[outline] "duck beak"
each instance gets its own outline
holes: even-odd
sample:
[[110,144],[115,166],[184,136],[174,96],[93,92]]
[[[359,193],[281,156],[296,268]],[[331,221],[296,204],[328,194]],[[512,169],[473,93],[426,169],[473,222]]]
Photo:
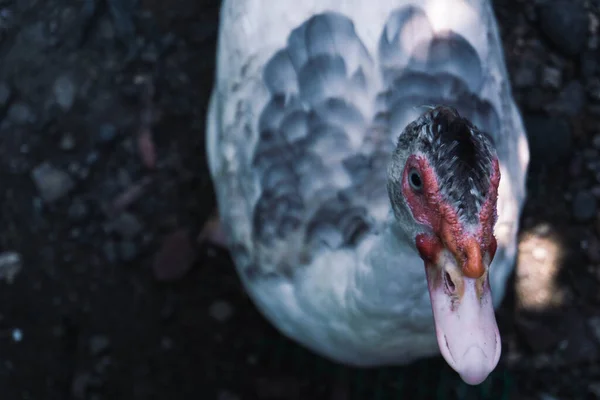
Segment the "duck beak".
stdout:
[[436,263],[426,266],[428,285],[435,323],[438,345],[445,360],[461,377],[467,384],[476,385],[484,381],[497,365],[501,352],[501,341],[495,317],[487,269],[483,264],[480,246],[468,246],[467,252],[459,258],[452,250],[443,249]]

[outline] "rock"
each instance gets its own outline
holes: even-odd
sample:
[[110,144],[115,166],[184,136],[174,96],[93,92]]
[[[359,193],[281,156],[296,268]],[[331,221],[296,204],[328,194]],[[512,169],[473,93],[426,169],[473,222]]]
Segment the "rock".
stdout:
[[89,213],[89,209],[86,203],[80,199],[75,199],[72,203],[69,208],[68,213],[69,218],[74,221],[79,222],[84,221],[88,217]]
[[580,81],[571,81],[564,88],[559,95],[557,100],[548,106],[549,111],[558,113],[573,117],[579,115],[583,110],[586,100],[585,90]]
[[129,262],[134,261],[139,253],[138,247],[133,241],[129,240],[124,240],[119,243],[119,254],[122,261]]
[[2,81],[0,81],[0,109],[3,109],[8,106],[9,103],[12,97],[12,90],[10,86],[6,82]]
[[74,182],[68,173],[65,172],[52,166],[48,163],[44,163],[36,167],[32,172],[32,178],[43,200],[48,203],[51,203],[60,199],[70,192],[74,187]]
[[520,59],[517,67],[512,77],[512,82],[515,87],[520,88],[527,88],[535,86],[537,84],[537,80],[539,67],[539,56],[538,56],[532,52],[526,52]]
[[532,111],[538,111],[542,110],[544,105],[546,104],[548,95],[547,95],[545,90],[538,86],[536,86],[531,88],[527,91],[526,96],[525,102],[528,109]]
[[598,343],[599,345],[600,343],[600,316],[595,316],[597,317],[593,317],[588,320],[587,324],[591,331],[593,336]]
[[595,77],[591,79],[590,80],[587,86],[587,93],[591,100],[595,102],[600,102],[600,78]]
[[562,82],[562,73],[560,69],[553,67],[548,66],[543,68],[542,75],[542,82],[544,86],[549,87],[553,89],[556,89],[560,87]]
[[90,352],[92,356],[97,356],[104,353],[108,350],[110,346],[110,342],[109,338],[103,335],[95,335],[90,338],[89,346]]
[[90,385],[93,380],[90,374],[86,372],[78,372],[75,376],[72,382],[71,387],[71,392],[74,399],[81,400],[85,399],[87,396],[87,392]]
[[568,56],[573,56],[577,55],[583,51],[587,43],[588,29],[588,20],[587,13],[581,1],[567,0],[552,0],[544,3],[540,6],[539,13],[539,21],[541,30],[556,47],[560,51]]
[[593,235],[590,239],[586,249],[589,260],[594,263],[600,263],[600,241],[594,236]]
[[74,102],[75,98],[76,91],[76,87],[72,79],[67,75],[62,75],[56,79],[53,86],[53,90],[56,102],[64,111],[70,110]]
[[227,302],[223,301],[215,301],[209,308],[209,313],[211,317],[220,322],[223,323],[230,319],[233,314],[233,309],[231,305]]
[[588,385],[588,392],[593,395],[596,397],[594,398],[600,398],[600,382],[594,382]]
[[37,116],[33,111],[30,106],[23,102],[16,102],[11,105],[8,110],[7,115],[8,120],[13,123],[17,125],[22,125],[33,124],[37,122]]
[[543,115],[525,115],[524,120],[530,146],[532,163],[545,164],[559,164],[567,158],[571,156],[572,141],[570,125],[567,120],[557,117],[550,117]]
[[595,359],[599,353],[599,347],[587,328],[585,319],[574,309],[548,312],[542,315],[520,316],[517,320],[516,327],[519,334],[526,342],[533,352],[539,353],[551,351],[557,351],[563,365],[570,365]]
[[112,241],[107,241],[103,246],[103,251],[106,261],[112,264],[116,262],[117,260],[117,251],[115,243]]
[[60,143],[60,148],[65,151],[69,151],[74,149],[75,147],[75,140],[72,134],[71,133],[67,133],[62,136]]
[[98,133],[98,141],[101,143],[107,143],[111,142],[116,138],[117,134],[117,128],[113,125],[109,123],[105,123],[100,126]]
[[591,78],[595,76],[596,72],[600,71],[599,70],[600,58],[597,51],[590,50],[582,54],[581,59],[581,74],[586,80]]
[[21,271],[22,265],[22,258],[20,254],[15,252],[2,252],[0,255],[0,280],[6,280],[7,283],[12,284],[17,274]]
[[240,397],[230,392],[225,390],[222,390],[218,392],[217,396],[217,400],[240,400]]
[[191,242],[188,232],[184,228],[171,233],[164,239],[160,248],[154,259],[153,268],[155,278],[160,281],[173,281],[182,278],[192,266],[196,258],[196,255]]
[[590,220],[596,216],[597,210],[597,201],[593,194],[587,191],[580,191],[574,196],[572,204],[572,212],[574,217],[576,221],[581,222],[585,222]]
[[115,231],[118,234],[123,238],[127,239],[131,239],[138,235],[142,230],[143,226],[139,220],[136,216],[128,212],[122,212],[114,219],[110,223],[111,230]]

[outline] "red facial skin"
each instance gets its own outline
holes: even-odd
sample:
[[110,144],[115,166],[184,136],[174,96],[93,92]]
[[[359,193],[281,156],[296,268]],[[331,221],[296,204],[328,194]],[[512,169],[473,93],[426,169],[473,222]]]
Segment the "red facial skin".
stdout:
[[[426,264],[434,264],[442,249],[446,248],[453,254],[465,277],[476,279],[480,278],[487,272],[482,259],[485,253],[490,254],[490,263],[494,256],[498,245],[492,231],[497,217],[496,210],[497,190],[500,178],[498,159],[494,159],[490,188],[479,214],[479,224],[475,233],[468,233],[458,219],[457,213],[450,204],[444,201],[439,191],[439,186],[434,171],[425,157],[415,155],[411,155],[408,159],[403,173],[402,190],[415,219],[419,223],[431,228],[433,234],[419,234],[416,238],[416,245],[419,252]],[[422,181],[422,189],[417,191],[411,187],[408,178],[408,173],[414,169],[419,173]]]

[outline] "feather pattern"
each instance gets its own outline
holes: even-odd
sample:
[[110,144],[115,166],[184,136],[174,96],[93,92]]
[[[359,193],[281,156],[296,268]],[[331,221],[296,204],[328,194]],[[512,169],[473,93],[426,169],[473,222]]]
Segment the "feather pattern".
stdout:
[[[454,108],[480,130],[488,134],[496,147],[501,169],[496,234],[499,246],[490,277],[495,303],[499,302],[515,256],[519,213],[525,196],[524,180],[529,156],[521,119],[513,102],[493,12],[488,0],[401,0],[375,3],[358,0],[319,0],[270,2],[267,11],[259,0],[225,0],[222,6],[216,81],[207,121],[207,144],[210,170],[215,183],[221,219],[226,230],[235,263],[251,296],[281,331],[334,358],[356,363],[377,363],[389,356],[395,362],[435,352],[436,347],[422,264],[416,255],[394,244],[385,244],[388,253],[368,253],[374,242],[387,229],[391,208],[386,186],[388,163],[404,128],[421,115],[427,106],[443,104]],[[397,252],[403,256],[406,267],[399,281],[387,282],[371,273],[369,263],[389,264]],[[394,321],[375,318],[387,292],[405,296],[407,301],[394,307]],[[448,184],[448,188],[459,188],[456,198],[465,190],[483,193],[486,189],[483,176],[459,186]],[[443,142],[447,155],[463,151],[450,140]],[[485,170],[486,164],[481,158],[461,168]],[[379,349],[361,349],[363,343],[379,343]],[[413,332],[430,333],[418,338],[409,335]],[[347,353],[346,345],[353,344],[354,354]],[[456,165],[438,165],[456,171]],[[441,129],[433,124],[427,129]]]

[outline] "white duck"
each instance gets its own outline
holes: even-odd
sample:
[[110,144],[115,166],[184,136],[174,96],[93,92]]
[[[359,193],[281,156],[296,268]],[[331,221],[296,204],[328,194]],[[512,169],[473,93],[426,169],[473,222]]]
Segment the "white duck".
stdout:
[[280,331],[318,353],[342,363],[363,367],[407,363],[439,352],[469,385],[481,383],[497,365],[502,348],[494,313],[504,294],[504,286],[515,261],[518,222],[525,195],[525,180],[529,151],[521,119],[513,100],[494,14],[488,0],[224,0],[221,11],[216,80],[207,120],[207,151],[217,196],[221,225],[243,284],[259,309]]

